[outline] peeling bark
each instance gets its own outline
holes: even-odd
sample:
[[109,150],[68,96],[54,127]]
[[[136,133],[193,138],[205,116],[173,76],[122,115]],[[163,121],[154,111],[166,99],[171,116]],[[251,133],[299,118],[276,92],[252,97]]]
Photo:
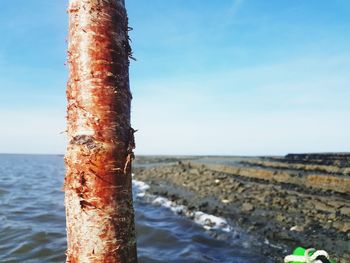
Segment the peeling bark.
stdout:
[[67,121],[69,142],[65,158],[67,170],[65,180],[65,200],[67,224],[67,237],[68,245],[66,262],[73,263],[107,262],[112,263],[137,263],[134,217],[132,202],[131,177],[131,163],[133,158],[134,140],[134,131],[130,125],[130,113],[131,95],[129,87],[129,59],[131,52],[128,36],[128,22],[123,0],[70,0],[68,9],[69,17],[69,38],[68,51],[69,79],[67,85]]

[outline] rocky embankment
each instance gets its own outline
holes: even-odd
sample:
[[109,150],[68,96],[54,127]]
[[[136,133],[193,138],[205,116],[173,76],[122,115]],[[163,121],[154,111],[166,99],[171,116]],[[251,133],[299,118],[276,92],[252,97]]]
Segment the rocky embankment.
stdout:
[[290,163],[292,162],[308,164],[312,164],[329,165],[341,167],[349,167],[350,159],[350,153],[315,153],[311,154],[289,154],[284,157],[286,158],[282,158],[281,161],[285,161]]
[[[350,162],[348,167],[344,164],[348,161],[325,155],[315,157],[318,161],[310,162],[306,161],[313,159],[307,155],[300,155],[292,157],[288,154],[286,158],[277,157],[251,158],[227,157],[187,158],[171,157],[142,157],[137,159],[134,171],[136,179],[147,182],[151,185],[149,192],[164,196],[193,210],[198,210],[226,218],[232,224],[244,229],[249,233],[268,241],[271,246],[265,252],[271,255],[278,263],[287,250],[299,245],[328,250],[340,263],[350,262],[350,178],[349,174]],[[343,164],[338,167],[334,161]]]

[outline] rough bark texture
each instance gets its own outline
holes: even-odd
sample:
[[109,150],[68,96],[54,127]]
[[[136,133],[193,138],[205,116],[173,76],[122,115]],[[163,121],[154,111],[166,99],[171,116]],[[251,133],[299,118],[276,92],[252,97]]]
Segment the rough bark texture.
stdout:
[[130,125],[130,107],[131,97],[128,72],[130,51],[128,36],[128,22],[123,0],[69,0],[69,37],[68,60],[70,73],[67,88],[67,94],[68,106],[67,110],[69,142],[65,158],[67,170],[65,180],[65,200],[67,223],[67,237],[68,241],[67,262],[73,263],[106,262],[116,263],[137,262],[134,220],[134,214],[132,204],[131,175],[131,162],[133,158],[134,138],[134,131]]

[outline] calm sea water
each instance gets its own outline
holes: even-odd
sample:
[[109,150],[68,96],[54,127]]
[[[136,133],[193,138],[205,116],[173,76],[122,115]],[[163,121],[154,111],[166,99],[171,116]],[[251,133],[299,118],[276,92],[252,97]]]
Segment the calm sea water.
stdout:
[[[63,156],[27,155],[0,155],[0,262],[6,263],[15,262],[41,263],[56,262],[64,262],[66,245],[65,228],[64,195],[61,189],[63,184],[64,172]],[[201,226],[188,219],[175,214],[166,208],[152,204],[145,199],[135,197],[135,203],[137,231],[138,253],[140,262],[248,262],[260,263],[271,261],[254,253],[247,243],[234,237],[223,240],[217,238],[221,233],[208,232]]]

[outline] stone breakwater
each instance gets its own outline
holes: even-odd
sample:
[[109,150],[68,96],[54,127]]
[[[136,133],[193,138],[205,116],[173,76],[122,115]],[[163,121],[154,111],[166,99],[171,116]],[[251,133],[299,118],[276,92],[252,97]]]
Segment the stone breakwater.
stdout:
[[315,164],[332,165],[340,167],[348,167],[350,162],[350,153],[313,153],[309,154],[287,154],[284,158],[280,160],[284,160],[288,162],[296,162],[308,164],[313,163]]
[[[307,162],[314,158],[306,155],[279,157],[244,158],[240,157],[193,157],[189,158],[171,157],[141,157],[136,160],[134,171],[136,179],[147,182],[151,187],[147,190],[153,194],[163,196],[181,205],[185,205],[190,209],[197,210],[225,218],[232,224],[241,228],[267,242],[270,246],[265,252],[278,262],[287,251],[298,245],[328,250],[340,263],[350,262],[350,181],[348,161],[346,157],[342,160],[340,156],[326,155],[315,155],[317,161]],[[338,167],[334,161],[341,163]]]

